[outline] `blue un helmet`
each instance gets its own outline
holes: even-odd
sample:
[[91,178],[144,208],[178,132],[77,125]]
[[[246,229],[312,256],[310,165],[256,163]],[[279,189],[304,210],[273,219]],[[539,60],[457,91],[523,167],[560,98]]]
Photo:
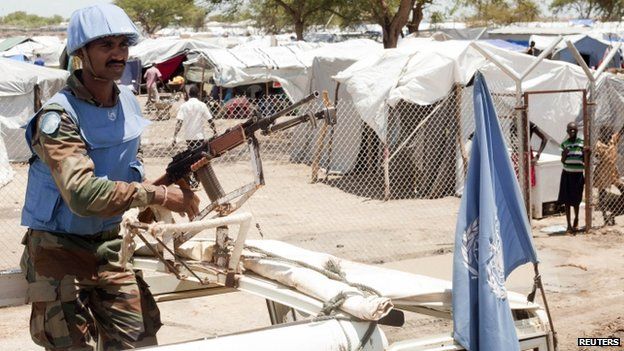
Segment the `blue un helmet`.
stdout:
[[73,12],[67,30],[67,50],[68,54],[72,54],[92,41],[103,37],[110,36],[124,35],[128,37],[130,46],[136,45],[139,41],[140,35],[136,27],[124,10],[112,4],[99,4],[92,6],[83,8]]

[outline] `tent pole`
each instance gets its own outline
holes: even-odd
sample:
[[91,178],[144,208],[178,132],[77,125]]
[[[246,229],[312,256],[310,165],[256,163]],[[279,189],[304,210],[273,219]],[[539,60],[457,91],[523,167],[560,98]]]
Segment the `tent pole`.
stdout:
[[538,263],[534,263],[534,272],[535,276],[534,278],[536,286],[538,287],[542,296],[542,299],[544,303],[544,307],[546,312],[550,328],[552,333],[554,347],[557,351],[558,342],[557,338],[557,334],[554,328],[553,320],[550,311],[546,297],[545,290],[542,282],[541,275],[539,272]]
[[384,179],[384,201],[388,201],[390,197],[390,186],[389,169],[390,155],[389,148],[387,142],[383,141],[383,157]]
[[201,87],[200,92],[200,101],[204,100],[203,99],[204,82],[205,74],[205,67],[202,67]]
[[[474,40],[470,45],[488,60],[494,64],[509,77],[515,82],[516,88],[516,111],[519,113],[518,120],[522,120],[522,110],[526,108],[523,103],[522,82],[554,49],[558,43],[563,39],[559,35],[537,58],[520,76],[513,69],[497,59],[494,54],[483,48]],[[527,137],[520,145],[519,154],[524,156],[519,164],[519,174],[523,175],[530,174],[526,170],[530,160],[527,162],[529,146],[529,141]],[[531,222],[530,193],[530,179],[525,177],[520,177],[520,185],[524,193],[525,203],[528,218]],[[521,125],[523,131],[521,135],[529,136],[529,122],[528,111],[526,111],[526,128]]]
[[[335,125],[331,125],[330,128],[330,134],[328,144],[328,159],[326,171],[325,175],[325,179],[327,182],[331,168],[333,148],[333,142],[335,130]],[[333,105],[337,112],[338,97],[338,93],[340,85],[340,82],[337,82],[334,94],[334,101]]]
[[[569,50],[585,73],[589,81],[588,88],[589,92],[583,91],[583,108],[584,142],[586,146],[591,146],[591,124],[593,117],[595,101],[596,84],[597,76],[601,75],[609,60],[605,60],[601,65],[602,70],[593,74],[574,45],[567,39],[566,44]],[[592,226],[592,207],[591,203],[592,195],[591,152],[591,148],[586,148],[584,153],[585,173],[585,232],[588,233]],[[612,57],[611,53],[616,54],[616,47],[609,52],[608,57]]]
[[[589,232],[592,226],[592,184],[591,161],[591,147],[586,147],[584,151],[585,191],[585,233]],[[591,146],[591,137],[593,113],[593,105],[595,105],[594,101],[589,102],[587,98],[587,92],[583,90],[583,107],[584,141],[586,146]],[[593,90],[593,84],[590,84],[590,89]],[[589,97],[594,96],[593,92]]]

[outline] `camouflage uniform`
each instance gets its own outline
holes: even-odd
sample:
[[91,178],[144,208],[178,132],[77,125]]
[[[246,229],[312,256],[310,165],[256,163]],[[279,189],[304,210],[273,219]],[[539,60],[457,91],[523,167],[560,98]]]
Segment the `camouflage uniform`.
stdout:
[[[94,341],[99,340],[97,349],[112,350],[155,344],[155,334],[161,325],[159,311],[147,286],[131,267],[121,268],[117,262],[121,241],[118,228],[93,235],[74,235],[70,233],[54,233],[29,229],[22,242],[26,246],[20,264],[29,284],[27,298],[32,305],[30,326],[32,339],[39,345],[51,350],[92,350]],[[131,183],[109,180],[94,176],[94,164],[87,154],[87,147],[75,122],[57,105],[49,105],[39,112],[37,118],[47,112],[55,110],[61,114],[60,125],[54,133],[48,134],[41,132],[38,124],[31,145],[37,156],[50,167],[52,176],[64,200],[71,209],[82,216],[108,217],[121,214],[129,208],[149,205],[154,196],[155,187],[135,182]],[[80,71],[76,71],[68,80],[68,87],[76,97],[95,105],[98,104],[79,80]]]

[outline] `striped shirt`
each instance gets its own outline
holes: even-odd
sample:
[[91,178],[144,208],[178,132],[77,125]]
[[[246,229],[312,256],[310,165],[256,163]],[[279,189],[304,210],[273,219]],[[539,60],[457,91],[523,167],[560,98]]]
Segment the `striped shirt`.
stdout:
[[577,138],[574,140],[566,139],[561,145],[561,149],[564,150],[568,149],[569,151],[565,161],[563,161],[563,170],[570,172],[584,172],[584,161],[583,148],[584,144],[583,139]]

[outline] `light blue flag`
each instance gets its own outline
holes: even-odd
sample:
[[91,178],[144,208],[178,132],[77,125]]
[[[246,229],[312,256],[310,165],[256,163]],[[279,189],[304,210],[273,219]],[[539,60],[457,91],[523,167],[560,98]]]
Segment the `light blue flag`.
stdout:
[[504,284],[507,277],[517,267],[528,262],[538,262],[532,242],[530,228],[520,190],[486,82],[481,74],[477,73],[475,77],[474,90],[475,132],[469,165],[456,228],[453,274],[453,315],[455,340],[469,351],[507,351],[520,350]]

